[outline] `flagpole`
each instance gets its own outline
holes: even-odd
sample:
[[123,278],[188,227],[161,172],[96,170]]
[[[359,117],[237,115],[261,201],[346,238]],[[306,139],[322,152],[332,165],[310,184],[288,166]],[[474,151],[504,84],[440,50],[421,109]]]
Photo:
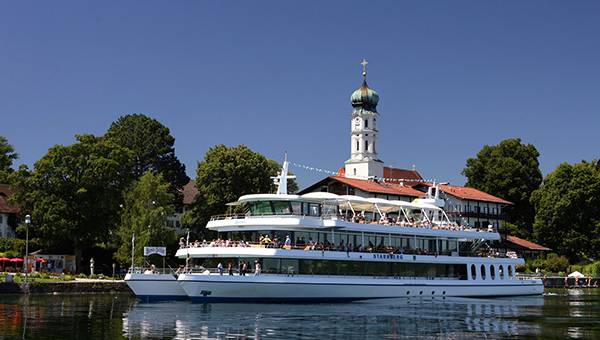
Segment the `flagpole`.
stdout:
[[135,243],[135,233],[133,233],[132,238],[132,248],[131,259],[132,263],[131,268],[131,272],[133,275],[134,271],[134,261]]

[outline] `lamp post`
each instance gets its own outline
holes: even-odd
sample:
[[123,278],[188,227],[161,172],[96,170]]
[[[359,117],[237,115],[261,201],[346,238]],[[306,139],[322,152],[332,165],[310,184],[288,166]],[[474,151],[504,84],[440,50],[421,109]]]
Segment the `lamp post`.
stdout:
[[25,218],[26,230],[26,242],[25,259],[24,264],[25,262],[25,283],[27,286],[28,282],[28,243],[29,239],[28,234],[29,225],[31,224],[31,216],[26,214]]

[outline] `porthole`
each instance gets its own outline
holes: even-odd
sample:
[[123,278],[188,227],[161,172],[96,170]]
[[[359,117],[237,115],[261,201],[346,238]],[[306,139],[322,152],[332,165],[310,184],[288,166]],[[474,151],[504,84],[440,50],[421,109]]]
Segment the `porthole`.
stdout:
[[435,291],[432,291],[431,294],[434,295],[435,293]]
[[446,291],[444,291],[443,290],[442,295],[446,295]]
[[421,292],[418,294],[423,295],[423,291],[419,291]]
[[486,278],[486,274],[485,265],[482,264],[480,268],[481,272],[481,276],[482,280],[485,280]]
[[472,280],[476,280],[476,267],[473,263],[471,266],[471,274]]
[[410,293],[410,291],[408,291],[407,290],[406,295],[409,295]]

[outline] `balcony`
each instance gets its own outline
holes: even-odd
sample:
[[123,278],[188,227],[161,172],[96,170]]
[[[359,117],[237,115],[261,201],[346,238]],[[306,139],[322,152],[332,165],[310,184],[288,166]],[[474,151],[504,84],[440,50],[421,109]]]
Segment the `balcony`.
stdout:
[[507,215],[503,213],[499,214],[486,213],[480,212],[447,212],[447,214],[450,218],[459,216],[465,218],[475,218],[491,220],[505,220],[507,217]]

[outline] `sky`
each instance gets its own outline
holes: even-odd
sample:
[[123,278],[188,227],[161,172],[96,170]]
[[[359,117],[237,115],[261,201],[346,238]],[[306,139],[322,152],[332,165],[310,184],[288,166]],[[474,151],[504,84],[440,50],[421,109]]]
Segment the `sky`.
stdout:
[[[335,171],[350,157],[350,93],[361,85],[361,59],[368,59],[368,84],[379,93],[379,157],[389,166],[418,169],[424,177],[461,185],[466,180],[461,174],[467,158],[474,157],[484,144],[496,144],[505,138],[519,138],[538,147],[542,172],[548,174],[560,163],[600,158],[600,1],[151,1],[7,1],[0,3],[0,135],[7,137],[20,156],[17,164],[33,165],[52,145],[74,143],[74,134],[103,134],[113,121],[127,113],[144,113],[164,123],[176,139],[176,153],[192,178],[205,152],[214,144],[244,145],[280,162],[286,150],[292,162]],[[322,178],[325,174],[293,167],[302,188]]]

